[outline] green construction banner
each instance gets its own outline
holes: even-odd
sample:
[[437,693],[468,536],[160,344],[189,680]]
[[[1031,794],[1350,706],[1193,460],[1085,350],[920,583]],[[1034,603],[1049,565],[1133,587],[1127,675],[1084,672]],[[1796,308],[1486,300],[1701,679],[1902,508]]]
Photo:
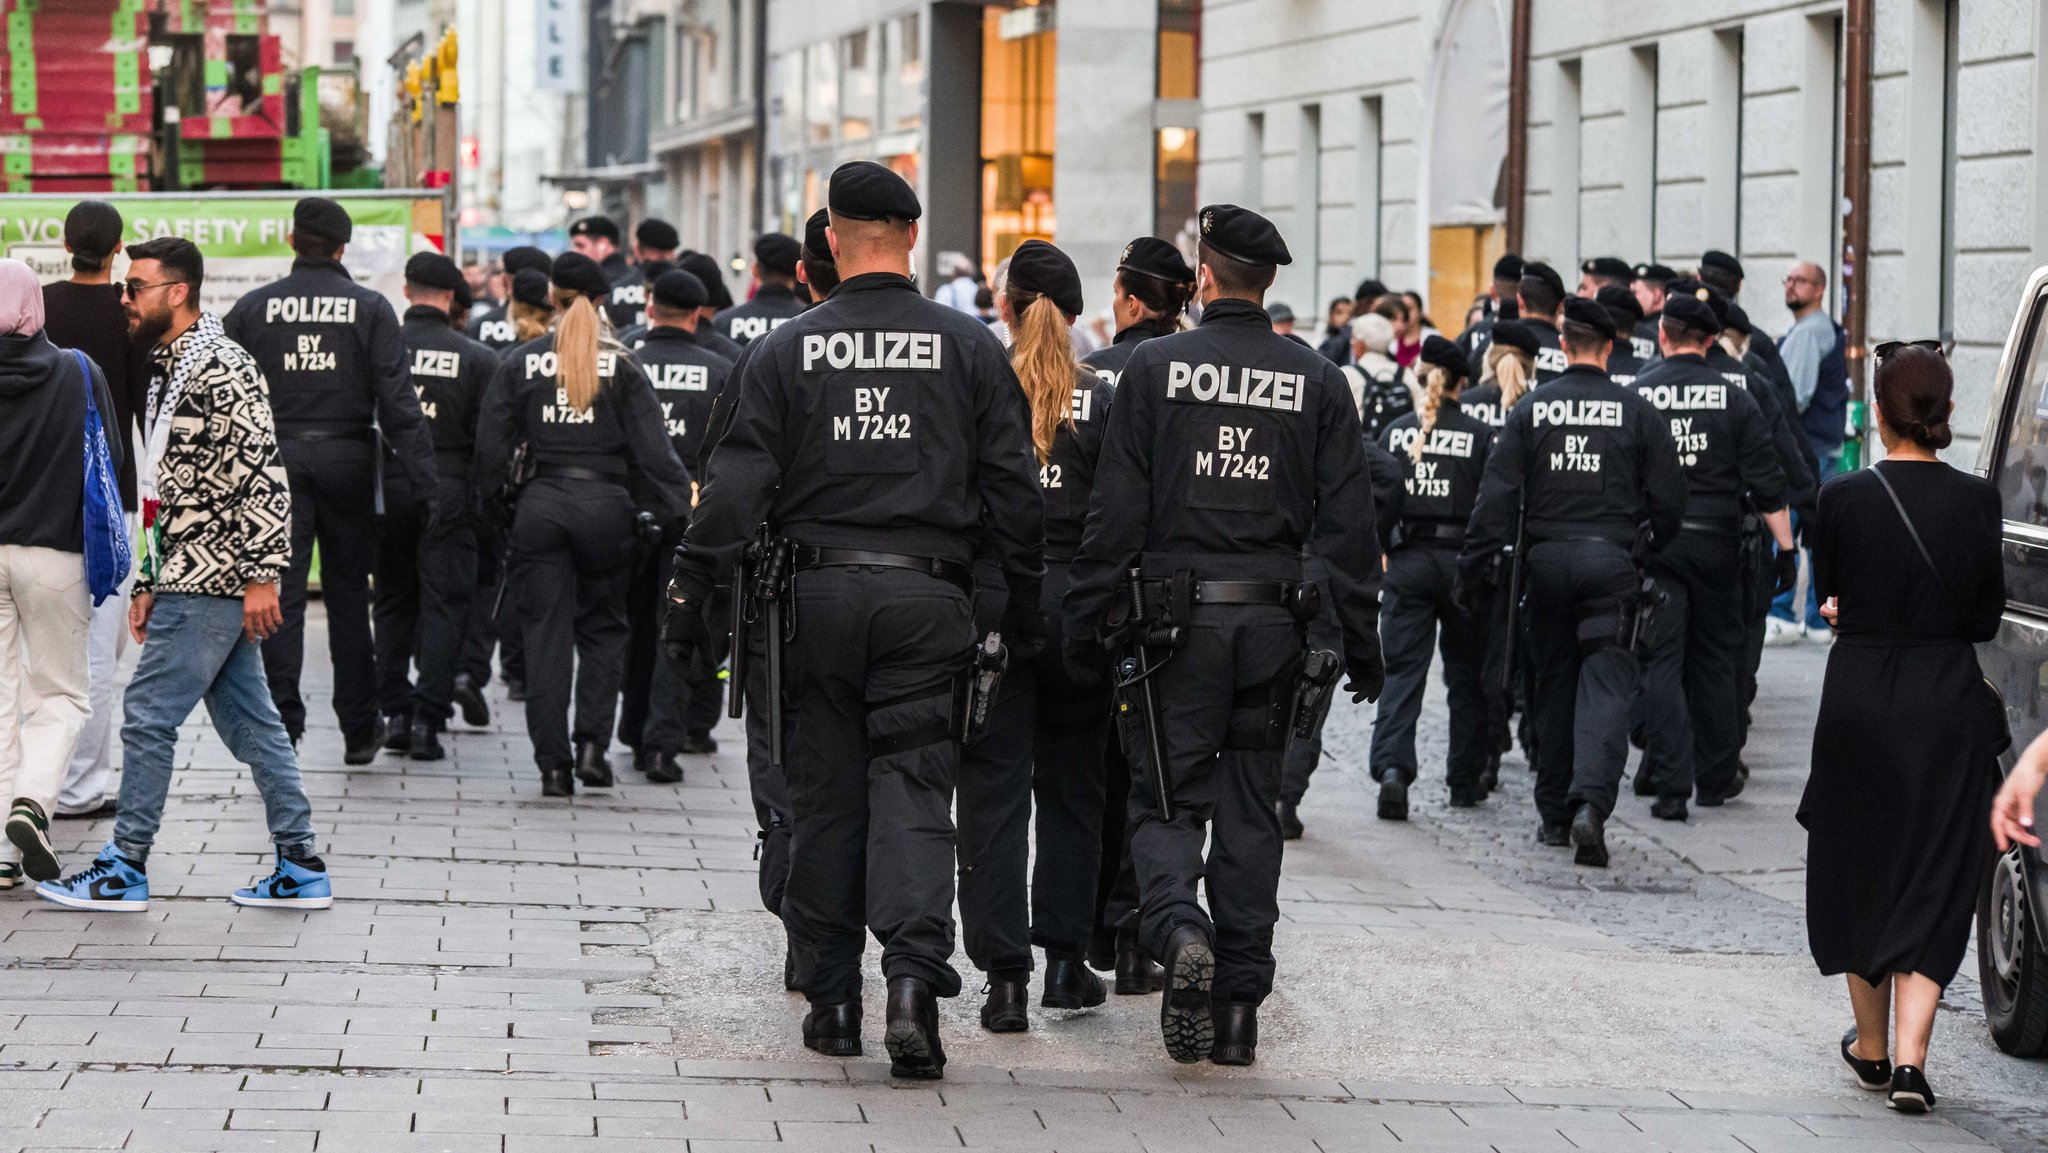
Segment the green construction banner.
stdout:
[[[124,219],[124,244],[175,235],[190,240],[200,248],[207,267],[201,303],[208,309],[223,314],[242,294],[288,274],[294,257],[286,239],[290,232],[293,207],[301,192],[269,194],[120,194],[96,196],[114,205]],[[379,290],[403,313],[403,268],[409,256],[422,251],[441,251],[444,240],[442,197],[431,193],[336,197],[355,223],[342,260],[356,280]],[[45,282],[68,278],[73,271],[63,241],[63,220],[81,197],[22,194],[0,196],[0,255],[28,262]],[[125,276],[125,255],[116,261],[115,277]]]

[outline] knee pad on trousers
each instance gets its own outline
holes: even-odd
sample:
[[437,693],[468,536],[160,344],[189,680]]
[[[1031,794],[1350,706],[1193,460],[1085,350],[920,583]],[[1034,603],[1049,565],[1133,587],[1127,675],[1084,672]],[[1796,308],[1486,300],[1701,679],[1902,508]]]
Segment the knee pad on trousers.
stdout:
[[1291,724],[1302,658],[1292,657],[1268,682],[1237,691],[1234,696],[1223,748],[1242,751],[1276,751],[1284,748]]

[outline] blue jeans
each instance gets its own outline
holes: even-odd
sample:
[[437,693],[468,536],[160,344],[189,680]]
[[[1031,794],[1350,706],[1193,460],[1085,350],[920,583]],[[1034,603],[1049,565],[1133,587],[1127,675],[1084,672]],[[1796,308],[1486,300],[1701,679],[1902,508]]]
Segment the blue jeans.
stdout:
[[158,830],[171,781],[179,728],[202,699],[228,751],[249,766],[265,806],[272,839],[286,855],[310,855],[315,841],[310,810],[294,752],[267,684],[260,646],[243,636],[243,605],[239,598],[167,593],[156,598],[138,665],[124,698],[123,771],[114,835],[115,848],[135,863],[145,862]]
[[[1805,627],[1810,630],[1823,630],[1829,627],[1820,614],[1816,583],[1813,579],[1811,550],[1802,548],[1803,559],[1808,575],[1806,594]],[[1796,623],[1794,600],[1797,591],[1796,587],[1775,597],[1770,614],[1780,620]],[[1816,484],[1823,484],[1836,474],[1840,458],[1840,448],[1830,454],[1817,454],[1819,473]],[[1795,531],[1798,527],[1796,513],[1794,519]]]

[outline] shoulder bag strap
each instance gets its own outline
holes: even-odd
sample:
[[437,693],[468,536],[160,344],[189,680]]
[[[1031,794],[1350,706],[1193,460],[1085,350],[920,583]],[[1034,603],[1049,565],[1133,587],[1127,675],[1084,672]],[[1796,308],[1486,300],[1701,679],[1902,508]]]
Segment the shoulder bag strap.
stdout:
[[1936,564],[1896,491],[1880,466],[1873,465],[1869,470],[1876,478],[1885,491],[1914,544],[1933,576],[1936,584],[1949,604],[1960,625],[1965,619],[1960,603],[1950,588],[1943,574]]

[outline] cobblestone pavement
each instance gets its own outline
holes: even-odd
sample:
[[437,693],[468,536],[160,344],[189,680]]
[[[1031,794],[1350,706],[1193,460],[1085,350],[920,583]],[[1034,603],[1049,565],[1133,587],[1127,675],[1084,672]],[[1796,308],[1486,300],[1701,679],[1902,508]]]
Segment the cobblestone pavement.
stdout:
[[[1386,1150],[1784,1153],[2038,1148],[2048,1141],[2044,1069],[1992,1051],[1966,989],[1941,1023],[1932,1072],[1944,1106],[1934,1118],[1900,1119],[1849,1086],[1831,1051],[1847,1015],[1839,988],[1815,976],[1802,950],[1797,800],[1820,656],[1774,651],[1745,797],[1680,829],[1643,821],[1631,800],[1612,826],[1616,868],[1596,875],[1532,844],[1526,772],[1511,758],[1506,795],[1475,811],[1449,811],[1429,769],[1408,825],[1377,823],[1361,763],[1370,710],[1341,712],[1306,809],[1309,837],[1290,849],[1278,945],[1281,987],[1264,1014],[1259,1067],[1244,1071],[1171,1065],[1159,1052],[1151,999],[1117,998],[1098,1012],[1035,1015],[1032,1033],[992,1038],[974,1027],[974,996],[946,1005],[947,1079],[938,1085],[891,1086],[882,1057],[827,1061],[797,1044],[798,1000],[781,992],[778,928],[759,908],[752,872],[752,820],[736,733],[718,756],[690,759],[686,784],[653,787],[634,775],[568,803],[540,799],[519,717],[495,696],[493,726],[454,733],[449,761],[341,768],[339,737],[321,706],[303,753],[339,903],[324,913],[238,909],[224,895],[268,867],[260,806],[251,783],[203,723],[191,726],[152,871],[153,905],[143,916],[65,913],[20,893],[0,899],[0,1151],[68,1149],[743,1153],[923,1150],[1340,1153]],[[108,824],[57,824],[59,847],[76,866],[107,838]],[[311,699],[326,696],[324,643],[314,627]]]

